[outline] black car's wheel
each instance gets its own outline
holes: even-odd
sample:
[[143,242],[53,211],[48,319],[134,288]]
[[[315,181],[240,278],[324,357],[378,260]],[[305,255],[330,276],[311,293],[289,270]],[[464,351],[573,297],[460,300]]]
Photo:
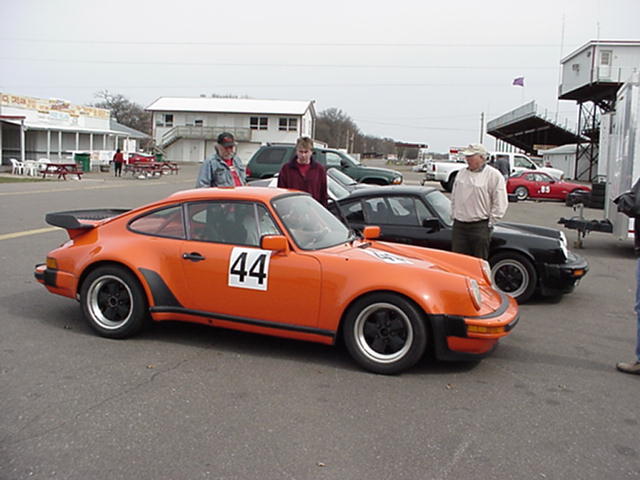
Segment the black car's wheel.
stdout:
[[524,256],[517,253],[506,252],[494,255],[490,260],[493,282],[500,291],[513,297],[520,303],[524,303],[530,299],[535,290],[537,282],[537,273],[532,263]]
[[445,185],[443,185],[446,191],[448,192],[452,192],[453,186],[454,185],[457,174],[457,172],[453,172],[450,176],[448,180]]
[[518,186],[514,191],[515,194],[518,200],[521,201],[527,199],[529,195],[529,192],[527,188],[523,186]]
[[90,273],[82,284],[80,292],[80,300],[83,311],[92,329],[96,331],[99,335],[111,338],[123,338],[131,336],[140,331],[145,325],[148,315],[147,301],[143,290],[137,279],[125,268],[113,265],[100,267]]
[[352,305],[346,315],[343,327],[343,335],[346,346],[353,359],[364,368],[375,373],[388,374],[398,373],[416,364],[425,352],[427,340],[427,330],[421,312],[411,303],[399,295],[388,293],[377,293],[361,298]]

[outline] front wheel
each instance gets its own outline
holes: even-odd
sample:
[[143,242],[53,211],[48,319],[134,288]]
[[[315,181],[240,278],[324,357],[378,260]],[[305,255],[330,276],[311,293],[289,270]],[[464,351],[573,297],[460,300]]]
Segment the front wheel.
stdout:
[[424,354],[427,342],[427,330],[421,312],[411,303],[399,295],[388,293],[375,293],[359,299],[350,308],[346,315],[343,327],[343,335],[346,346],[351,356],[360,366],[374,373],[387,374],[395,374],[414,366]]
[[530,299],[535,290],[537,282],[537,273],[533,265],[527,258],[520,254],[516,253],[505,252],[494,255],[490,260],[493,283],[497,288],[500,291],[515,298],[519,304],[524,303]]
[[528,189],[524,186],[520,186],[516,188],[514,192],[518,200],[521,201],[527,199],[529,195]]
[[88,321],[91,328],[102,336],[110,338],[125,338],[136,334],[144,327],[148,317],[147,301],[143,289],[135,276],[123,267],[114,265],[100,267],[90,273],[82,284],[80,291],[80,300],[84,314]]

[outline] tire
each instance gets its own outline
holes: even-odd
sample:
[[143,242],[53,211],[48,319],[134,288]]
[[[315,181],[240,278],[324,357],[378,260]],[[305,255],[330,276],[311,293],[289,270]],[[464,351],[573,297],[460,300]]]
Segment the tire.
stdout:
[[513,252],[499,253],[490,258],[490,262],[493,282],[497,289],[502,292],[515,298],[519,304],[527,302],[531,297],[536,289],[537,281],[537,273],[531,261],[521,254]]
[[448,182],[442,181],[440,181],[440,183],[443,189],[446,190],[447,188]]
[[522,201],[527,199],[529,196],[529,192],[527,188],[523,186],[518,186],[514,191],[515,194],[518,199],[518,201]]
[[427,342],[427,331],[422,312],[405,298],[393,293],[374,293],[358,300],[348,309],[343,326],[343,337],[347,348],[351,356],[361,367],[372,372],[382,374],[395,374],[405,370],[416,364],[424,354]]
[[455,172],[450,175],[450,176],[444,187],[447,192],[452,192],[453,187],[457,174],[457,172]]
[[101,336],[120,339],[132,336],[141,331],[148,321],[148,306],[146,297],[141,285],[133,274],[123,267],[113,265],[100,267],[91,272],[82,283],[80,294],[80,301],[85,316],[91,328]]

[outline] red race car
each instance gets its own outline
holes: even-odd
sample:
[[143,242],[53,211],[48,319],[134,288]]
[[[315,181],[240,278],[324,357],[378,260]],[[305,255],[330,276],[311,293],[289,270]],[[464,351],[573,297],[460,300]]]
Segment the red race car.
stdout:
[[528,198],[539,198],[565,200],[568,194],[576,191],[591,192],[591,187],[581,184],[558,180],[543,172],[529,171],[525,171],[508,178],[507,185],[507,191],[516,195],[519,200],[524,200]]

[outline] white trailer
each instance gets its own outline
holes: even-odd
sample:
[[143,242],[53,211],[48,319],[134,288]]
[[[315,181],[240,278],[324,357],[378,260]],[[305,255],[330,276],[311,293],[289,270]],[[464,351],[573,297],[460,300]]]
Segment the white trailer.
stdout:
[[617,211],[617,206],[612,201],[621,194],[630,190],[632,186],[640,176],[640,72],[636,72],[631,77],[619,90],[617,94],[615,111],[605,123],[610,123],[608,139],[603,148],[602,141],[599,154],[601,159],[607,165],[607,175],[605,197],[604,220],[587,220],[583,218],[581,206],[577,206],[580,210],[580,215],[569,219],[561,218],[559,222],[567,228],[578,230],[577,248],[582,246],[582,239],[590,231],[610,232],[619,240],[633,238],[634,229],[633,220]]

